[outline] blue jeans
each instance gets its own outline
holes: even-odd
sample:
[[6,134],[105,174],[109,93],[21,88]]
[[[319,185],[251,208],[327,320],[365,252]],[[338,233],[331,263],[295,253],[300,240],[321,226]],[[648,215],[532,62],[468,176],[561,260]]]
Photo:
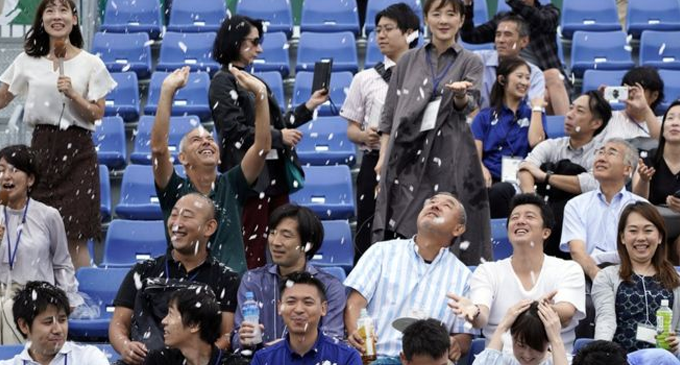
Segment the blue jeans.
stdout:
[[654,348],[649,349],[644,349],[633,352],[628,354],[627,358],[630,365],[644,365],[648,364],[661,365],[679,365],[680,361],[676,356],[669,351],[662,349]]
[[379,357],[379,358],[371,363],[371,365],[401,365],[401,361],[400,361],[399,357]]

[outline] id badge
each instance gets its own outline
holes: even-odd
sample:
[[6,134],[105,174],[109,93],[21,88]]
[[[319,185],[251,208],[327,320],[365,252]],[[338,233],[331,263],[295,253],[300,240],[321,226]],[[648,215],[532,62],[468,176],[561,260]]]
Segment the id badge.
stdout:
[[439,108],[441,103],[441,98],[438,98],[433,101],[429,102],[427,106],[423,115],[421,127],[420,132],[428,131],[434,129],[435,126]]
[[278,160],[279,156],[278,157],[278,153],[276,149],[271,149],[266,156],[266,160]]
[[638,323],[637,327],[636,336],[636,340],[646,342],[656,346],[656,339],[657,333],[656,328],[648,324]]
[[503,182],[517,183],[517,174],[519,166],[523,159],[517,157],[503,156],[502,159],[502,172],[501,176]]
[[384,102],[378,98],[374,98],[370,114],[367,121],[368,126],[374,128],[378,128],[382,112],[384,106]]

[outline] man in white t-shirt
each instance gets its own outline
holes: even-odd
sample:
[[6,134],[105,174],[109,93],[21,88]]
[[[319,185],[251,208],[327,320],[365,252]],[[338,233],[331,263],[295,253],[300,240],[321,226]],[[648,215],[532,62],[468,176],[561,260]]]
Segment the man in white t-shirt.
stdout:
[[[448,304],[457,315],[462,316],[476,328],[481,328],[484,335],[489,339],[509,308],[524,299],[549,301],[562,322],[562,337],[567,353],[571,353],[575,336],[574,330],[580,319],[585,318],[585,279],[583,271],[577,263],[549,256],[543,253],[543,243],[550,235],[554,219],[550,209],[540,196],[533,194],[519,194],[512,200],[508,225],[508,236],[513,248],[513,256],[500,261],[483,263],[474,272],[471,280],[469,298],[451,294],[447,295],[453,300]],[[512,352],[512,342],[509,332],[503,336],[503,352]]]

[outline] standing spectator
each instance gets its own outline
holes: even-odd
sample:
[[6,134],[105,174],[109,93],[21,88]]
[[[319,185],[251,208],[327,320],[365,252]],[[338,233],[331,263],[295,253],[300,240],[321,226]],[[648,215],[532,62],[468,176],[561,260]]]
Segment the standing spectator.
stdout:
[[308,101],[283,115],[268,86],[266,90],[266,96],[255,95],[252,91],[238,85],[237,80],[228,69],[231,66],[245,72],[262,51],[261,43],[264,36],[262,22],[244,16],[234,15],[223,22],[215,39],[213,50],[213,58],[223,66],[214,76],[211,82],[209,96],[213,116],[219,137],[218,143],[222,158],[219,170],[224,172],[238,165],[244,159],[248,149],[253,145],[255,138],[255,112],[257,99],[263,98],[268,103],[271,128],[271,139],[272,149],[266,155],[267,160],[264,168],[257,179],[254,189],[265,194],[248,197],[245,202],[242,219],[246,258],[248,269],[263,266],[266,262],[266,229],[269,215],[275,208],[288,202],[288,198],[293,182],[287,180],[286,159],[293,163],[293,167],[302,173],[294,148],[302,137],[302,132],[295,129],[312,119],[314,110],[328,99],[328,90],[316,90]]
[[57,209],[64,220],[70,255],[76,268],[90,265],[91,260],[87,246],[88,239],[99,240],[101,235],[100,200],[100,186],[96,152],[92,137],[96,121],[104,117],[105,95],[116,86],[100,58],[83,50],[83,40],[78,23],[77,9],[73,0],[42,0],[38,6],[32,26],[26,35],[24,50],[0,77],[0,109],[8,105],[16,95],[25,95],[26,99],[23,121],[34,128],[31,145],[39,158],[37,162],[40,179],[32,193],[33,198]]
[[412,237],[417,231],[417,216],[421,207],[420,203],[438,192],[453,192],[459,196],[468,213],[469,228],[463,239],[473,243],[463,251],[457,243],[453,248],[463,262],[473,265],[478,263],[480,258],[491,259],[488,202],[470,128],[466,122],[466,115],[477,107],[482,79],[483,64],[479,58],[456,43],[456,37],[464,19],[462,0],[426,0],[424,4],[425,21],[431,33],[431,42],[416,50],[404,54],[399,61],[390,82],[378,130],[382,134],[379,160],[376,164],[376,171],[380,176],[379,191],[373,225],[373,242],[396,237]]
[[[419,19],[410,7],[403,3],[391,5],[378,13],[375,18],[376,41],[385,59],[373,68],[361,71],[353,79],[340,113],[348,122],[347,134],[350,140],[358,145],[363,152],[360,169],[357,179],[356,199],[357,203],[357,232],[355,240],[355,254],[354,259],[356,263],[371,244],[371,229],[373,216],[375,209],[375,190],[377,186],[375,167],[379,157],[380,137],[377,130],[382,109],[394,66],[401,56],[411,47],[416,45],[419,26]],[[411,37],[415,38],[412,42],[408,42]]]

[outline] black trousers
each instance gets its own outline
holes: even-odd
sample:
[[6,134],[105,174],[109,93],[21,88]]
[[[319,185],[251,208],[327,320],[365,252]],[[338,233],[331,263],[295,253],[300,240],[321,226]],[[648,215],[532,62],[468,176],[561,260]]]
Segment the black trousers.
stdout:
[[488,190],[490,209],[490,215],[492,219],[497,218],[505,218],[509,216],[510,202],[516,193],[515,187],[511,183],[503,182],[494,182],[492,186]]
[[361,256],[371,245],[371,239],[372,223],[376,205],[375,192],[377,185],[376,175],[374,169],[377,163],[379,156],[379,151],[371,151],[369,152],[364,152],[356,184],[357,186],[356,192],[357,212],[357,231],[355,241],[355,253],[354,262],[356,264]]

